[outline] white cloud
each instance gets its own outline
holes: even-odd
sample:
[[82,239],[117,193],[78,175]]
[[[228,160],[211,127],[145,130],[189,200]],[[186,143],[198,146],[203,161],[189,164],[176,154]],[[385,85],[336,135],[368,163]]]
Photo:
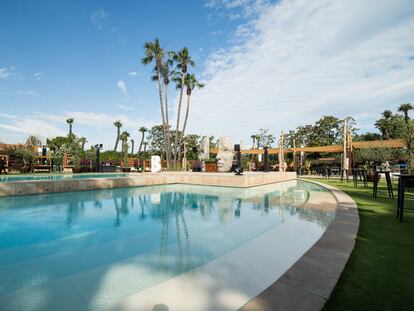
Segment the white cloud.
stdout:
[[118,106],[118,107],[123,110],[135,110],[135,109],[134,107],[121,104]]
[[368,129],[368,122],[371,126],[381,111],[387,108],[394,109],[402,102],[412,102],[414,98],[414,2],[409,0],[389,1],[339,1],[317,0],[313,1],[293,0],[270,5],[248,24],[252,31],[246,33],[246,38],[229,49],[219,50],[209,56],[204,73],[206,88],[193,94],[189,131],[205,134],[228,135],[235,141],[242,139],[246,141],[251,134],[261,128],[269,128],[277,135],[281,129],[288,130],[302,124],[314,121],[324,114],[332,114],[341,117],[349,115],[362,122],[359,127]]
[[33,77],[37,80],[41,80],[44,76],[44,72],[35,72],[33,75]]
[[108,12],[103,9],[96,9],[98,10],[94,10],[91,14],[90,20],[92,24],[96,26],[99,29],[103,29],[104,23],[105,20],[110,16],[109,12]]
[[[105,113],[101,113],[78,111],[65,111],[67,112],[53,114],[40,112],[36,112],[30,115],[20,116],[0,113],[0,137],[9,137],[8,143],[24,142],[28,135],[35,135],[41,138],[42,140],[59,135],[67,135],[68,130],[66,120],[70,117],[74,119],[73,130],[76,135],[86,137],[90,144],[103,143],[105,149],[111,149],[115,140],[116,129],[113,125],[114,120],[121,120],[123,124],[123,130],[128,130],[132,138],[140,136],[138,131],[139,127],[144,126],[149,128],[156,124],[160,124],[158,120],[149,120],[127,114],[116,114],[110,115]],[[15,133],[19,135],[13,135],[9,133]]]
[[0,79],[4,79],[8,78],[11,74],[8,70],[7,68],[0,68]]
[[131,72],[129,72],[128,75],[131,76],[136,76],[139,74],[137,72],[133,71]]
[[29,96],[39,96],[40,94],[32,90],[24,91],[18,90],[14,92],[18,95]]
[[126,83],[122,80],[118,80],[117,85],[117,86],[120,90],[124,96],[128,98],[129,97],[127,88]]

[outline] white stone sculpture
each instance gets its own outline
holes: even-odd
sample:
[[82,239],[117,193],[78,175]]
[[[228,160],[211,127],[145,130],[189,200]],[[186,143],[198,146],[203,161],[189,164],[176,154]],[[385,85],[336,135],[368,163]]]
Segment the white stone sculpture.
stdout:
[[201,150],[202,148],[199,158],[200,160],[204,160],[209,159],[210,155],[209,138],[207,136],[203,138],[201,142]]
[[161,170],[161,158],[158,156],[151,156],[151,172],[160,172]]
[[229,172],[231,168],[232,167],[234,154],[232,145],[229,137],[221,137],[218,142],[218,152],[216,157],[217,161],[218,172]]

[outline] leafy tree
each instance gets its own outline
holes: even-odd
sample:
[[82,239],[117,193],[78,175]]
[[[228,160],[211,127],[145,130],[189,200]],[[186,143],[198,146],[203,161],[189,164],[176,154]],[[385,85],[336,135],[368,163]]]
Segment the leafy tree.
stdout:
[[120,138],[120,130],[122,126],[122,124],[121,120],[116,120],[113,124],[117,129],[117,133],[116,140],[114,148],[114,151],[117,151],[118,146]]
[[381,135],[379,133],[367,132],[365,133],[360,134],[356,134],[353,136],[353,140],[356,141],[372,141],[379,140],[381,139]]
[[198,153],[193,151],[193,148],[199,148],[201,142],[201,138],[199,135],[195,134],[189,134],[184,137],[183,142],[187,144],[187,159],[192,160],[197,160],[198,158]]
[[253,147],[256,141],[257,144],[257,148],[267,147],[271,147],[274,142],[275,144],[276,139],[274,135],[270,133],[269,134],[270,130],[268,129],[260,129],[258,134],[251,135],[253,142]]

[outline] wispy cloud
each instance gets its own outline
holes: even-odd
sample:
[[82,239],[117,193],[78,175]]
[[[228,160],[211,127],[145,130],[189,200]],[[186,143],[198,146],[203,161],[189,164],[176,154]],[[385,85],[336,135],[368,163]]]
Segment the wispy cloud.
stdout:
[[104,21],[110,16],[109,12],[108,12],[103,9],[98,9],[93,11],[92,11],[90,19],[91,23],[97,27],[99,29],[103,29],[104,25]]
[[135,71],[132,71],[127,74],[130,76],[136,76],[139,74]]
[[11,74],[9,70],[6,68],[0,68],[0,79],[4,79],[8,78]]
[[126,84],[123,80],[118,80],[117,82],[117,86],[125,97],[128,98],[129,96]]
[[134,107],[121,104],[118,106],[118,107],[123,110],[129,110],[127,111],[134,110],[136,109]]
[[39,96],[40,94],[32,90],[23,91],[19,90],[18,90],[14,92],[18,95],[29,96]]
[[[60,113],[51,113],[35,112],[31,114],[20,116],[0,113],[0,131],[2,137],[10,137],[11,142],[24,142],[28,135],[35,135],[41,138],[42,140],[59,135],[67,135],[67,129],[66,119],[70,117],[74,119],[73,130],[76,135],[81,136],[85,136],[91,144],[98,143],[103,143],[105,148],[109,149],[113,147],[116,132],[113,123],[116,120],[121,120],[123,124],[123,129],[129,131],[132,136],[138,135],[138,127],[144,126],[149,128],[154,125],[159,123],[158,120],[149,120],[127,114],[113,114],[79,111],[68,111]],[[15,135],[10,133],[17,133]]]
[[34,78],[39,81],[40,80],[44,77],[44,72],[35,72],[33,75]]
[[[230,135],[234,140],[247,139],[255,129],[268,128],[277,133],[282,129],[288,130],[306,122],[312,122],[324,114],[333,114],[340,117],[351,115],[363,124],[358,124],[361,128],[373,123],[381,111],[386,108],[395,109],[400,103],[414,100],[414,62],[411,58],[414,48],[414,2],[409,0],[387,1],[335,1],[317,0],[308,2],[297,0],[279,2],[261,11],[256,19],[248,25],[248,31],[243,30],[244,24],[239,25],[239,37],[242,33],[246,37],[228,49],[219,50],[210,55],[205,65],[206,88],[193,94],[189,131],[205,134],[210,130],[216,135]],[[372,116],[359,120],[361,114]]]

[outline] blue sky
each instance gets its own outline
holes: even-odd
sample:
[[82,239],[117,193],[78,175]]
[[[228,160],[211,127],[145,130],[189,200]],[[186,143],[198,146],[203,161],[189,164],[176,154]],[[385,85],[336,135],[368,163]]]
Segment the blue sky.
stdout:
[[[309,3],[297,0],[276,2],[263,0],[152,1],[1,1],[0,6],[0,104],[0,140],[7,142],[22,142],[31,133],[43,138],[66,133],[65,118],[75,118],[74,132],[87,137],[90,143],[103,142],[109,149],[116,129],[111,124],[116,119],[121,119],[128,131],[138,138],[137,128],[160,122],[156,88],[149,78],[151,69],[140,65],[144,42],[158,36],[168,50],[176,50],[184,46],[189,48],[198,65],[193,71],[206,83],[206,89],[193,95],[189,130],[200,134],[229,135],[234,141],[245,140],[260,128],[270,128],[275,134],[315,120],[322,114],[333,114],[339,117],[353,116],[362,130],[372,130],[372,124],[383,109],[395,109],[401,102],[414,102],[414,1],[338,1],[316,0]],[[176,104],[176,94],[172,93],[172,115]]]

